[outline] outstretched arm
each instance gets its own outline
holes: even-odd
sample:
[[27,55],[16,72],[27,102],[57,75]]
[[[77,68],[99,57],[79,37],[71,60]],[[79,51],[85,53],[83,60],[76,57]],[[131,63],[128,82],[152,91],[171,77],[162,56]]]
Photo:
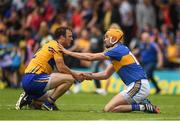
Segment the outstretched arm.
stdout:
[[68,50],[67,50],[61,45],[59,45],[59,48],[62,53],[63,51],[63,53],[71,56],[79,59],[91,61],[96,60],[105,60],[108,58],[103,54],[105,53],[84,53],[72,52]]
[[87,79],[92,79],[99,80],[108,79],[114,72],[115,71],[113,65],[112,64],[108,66],[104,72],[92,73],[83,73],[83,76]]

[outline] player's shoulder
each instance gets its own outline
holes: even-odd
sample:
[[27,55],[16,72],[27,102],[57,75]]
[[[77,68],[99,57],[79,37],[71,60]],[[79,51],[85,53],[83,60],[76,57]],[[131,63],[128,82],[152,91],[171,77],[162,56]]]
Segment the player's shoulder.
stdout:
[[58,48],[58,44],[57,41],[53,40],[51,40],[49,41],[43,45],[43,49],[44,48],[46,49],[50,47],[56,49]]
[[115,55],[122,56],[126,55],[131,51],[128,49],[129,48],[124,45],[120,43],[119,43],[117,44],[116,45],[112,47],[107,49],[104,53],[105,53],[105,55],[109,54],[110,55]]
[[57,54],[62,55],[62,54],[59,50],[59,46],[57,41],[53,40],[49,41],[46,45],[45,49],[46,49],[50,52],[52,52],[52,54]]
[[56,46],[58,45],[57,41],[53,40],[51,40],[46,43],[47,45]]
[[116,52],[129,52],[129,51],[128,47],[124,45],[121,43],[120,43],[116,45],[112,48],[109,50]]

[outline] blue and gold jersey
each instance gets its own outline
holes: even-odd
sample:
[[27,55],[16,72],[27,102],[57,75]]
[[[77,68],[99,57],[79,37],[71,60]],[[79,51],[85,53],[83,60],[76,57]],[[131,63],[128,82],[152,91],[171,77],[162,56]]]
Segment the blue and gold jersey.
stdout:
[[37,51],[27,67],[25,71],[25,73],[29,73],[42,74],[50,74],[52,71],[55,65],[55,59],[58,58],[63,58],[63,57],[62,53],[58,51],[58,43],[56,41],[52,40],[52,41],[47,42],[44,46]]
[[145,79],[147,78],[145,73],[144,71],[134,56],[127,47],[122,44],[119,43],[114,47],[107,50],[107,52],[105,52],[105,56],[110,59],[117,73],[121,78],[126,85],[128,85],[133,82],[135,82],[141,79]]

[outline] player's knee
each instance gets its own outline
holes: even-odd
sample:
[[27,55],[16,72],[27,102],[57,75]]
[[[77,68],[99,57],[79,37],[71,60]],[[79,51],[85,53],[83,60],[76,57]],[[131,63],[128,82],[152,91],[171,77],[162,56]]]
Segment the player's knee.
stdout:
[[74,82],[74,80],[69,80],[68,83],[72,85]]
[[105,112],[111,112],[111,107],[106,105],[103,110]]
[[67,83],[68,84],[72,85],[74,83],[74,79],[72,77],[72,80],[69,74],[63,81]]
[[69,86],[71,86],[73,83],[73,81],[68,81],[65,83]]
[[75,83],[74,82],[73,80],[67,80],[66,83],[67,85],[71,85]]

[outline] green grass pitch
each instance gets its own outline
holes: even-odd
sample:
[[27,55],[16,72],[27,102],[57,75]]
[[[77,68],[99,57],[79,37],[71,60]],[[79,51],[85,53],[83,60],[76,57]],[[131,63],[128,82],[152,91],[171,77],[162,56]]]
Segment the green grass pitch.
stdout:
[[158,105],[161,109],[161,114],[149,114],[141,112],[123,113],[103,113],[102,110],[104,106],[115,94],[108,94],[107,96],[103,96],[92,93],[66,94],[59,99],[58,98],[57,104],[61,111],[52,111],[50,112],[42,110],[27,110],[29,109],[18,110],[18,111],[14,109],[14,106],[22,90],[8,89],[3,89],[5,90],[0,90],[0,120],[142,120],[180,120],[180,96],[170,95],[151,95],[149,98],[153,103]]

